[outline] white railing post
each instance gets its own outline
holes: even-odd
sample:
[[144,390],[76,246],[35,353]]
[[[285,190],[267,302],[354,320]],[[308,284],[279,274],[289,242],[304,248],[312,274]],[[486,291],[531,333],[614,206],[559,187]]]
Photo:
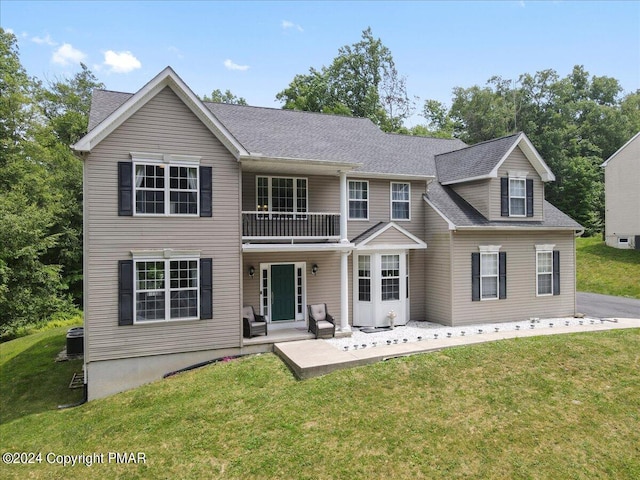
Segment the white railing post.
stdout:
[[340,184],[339,186],[340,190],[340,241],[342,243],[348,243],[347,223],[348,217],[348,202],[347,183],[346,172],[342,171],[339,172]]
[[340,295],[341,305],[340,330],[342,332],[347,332],[351,331],[349,324],[349,314],[348,291],[349,293],[348,258],[350,252],[341,252],[341,266],[340,270],[341,282],[341,297]]

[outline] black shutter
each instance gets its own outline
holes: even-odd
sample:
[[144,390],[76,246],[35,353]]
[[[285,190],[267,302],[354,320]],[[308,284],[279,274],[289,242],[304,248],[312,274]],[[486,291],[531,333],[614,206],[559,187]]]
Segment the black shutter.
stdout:
[[200,258],[200,319],[212,319],[212,258]]
[[212,217],[212,167],[200,166],[199,172],[200,178],[200,217]]
[[480,253],[471,253],[472,269],[472,301],[480,301]]
[[526,217],[534,217],[534,208],[533,185],[533,179],[526,179]]
[[118,216],[133,216],[133,166],[132,162],[118,162]]
[[560,295],[560,252],[554,249],[553,254],[553,295]]
[[122,260],[118,262],[119,287],[118,291],[119,299],[119,318],[118,323],[120,326],[133,324],[133,304],[134,290],[133,260]]
[[507,259],[506,252],[499,252],[499,299],[507,299]]
[[501,216],[509,216],[509,180],[506,176],[501,179]]

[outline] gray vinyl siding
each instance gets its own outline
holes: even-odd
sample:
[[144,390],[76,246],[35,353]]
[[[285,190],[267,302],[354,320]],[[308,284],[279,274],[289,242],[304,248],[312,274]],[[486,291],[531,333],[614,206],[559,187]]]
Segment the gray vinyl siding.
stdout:
[[409,263],[408,267],[409,273],[409,288],[410,310],[409,320],[418,321],[426,321],[426,300],[425,293],[426,271],[426,257],[427,251],[423,249],[418,250],[409,250]]
[[242,202],[242,211],[256,211],[257,205],[257,188],[256,177],[261,176],[307,178],[307,184],[308,212],[313,213],[340,213],[340,204],[339,177],[335,176],[317,176],[301,175],[275,174],[257,174],[253,172],[242,172],[242,185],[243,189]]
[[484,216],[487,218],[489,217],[490,193],[490,189],[489,187],[491,180],[480,180],[476,181],[452,185],[452,189]]
[[[244,253],[243,258],[243,305],[252,305],[256,311],[260,312],[260,263],[291,263],[306,262],[306,304],[327,303],[328,312],[334,317],[337,326],[340,326],[341,311],[340,300],[341,296],[340,279],[340,252],[311,252],[299,253],[282,251],[277,253]],[[310,272],[313,264],[320,266],[318,272],[315,276]],[[248,275],[249,266],[254,266],[255,272],[253,279]],[[349,279],[351,279],[351,270],[349,270]],[[351,307],[351,297],[349,297],[350,309]],[[350,289],[351,280],[349,280],[349,291]],[[305,306],[305,319],[306,317],[306,305]]]
[[[238,164],[228,151],[179,99],[169,88],[165,88],[94,149],[85,161],[85,196],[86,242],[85,251],[86,305],[85,322],[88,334],[87,362],[91,361],[232,347],[240,345],[240,220],[240,178]],[[161,249],[165,248],[199,250],[201,258],[213,258],[213,320],[178,321],[118,327],[118,261],[130,259],[132,249]],[[213,218],[199,218],[118,216],[117,193],[117,161],[130,161],[132,151],[141,152],[192,155],[201,156],[201,165],[213,167]]]
[[[348,220],[348,237],[352,239],[380,222],[390,222],[391,198],[390,187],[391,181],[385,180],[374,179],[369,181],[369,220]],[[422,213],[424,209],[422,197],[426,190],[426,183],[422,181],[405,182],[411,184],[410,221],[400,220],[392,220],[405,229],[420,238],[422,238],[424,231],[424,218]]]
[[543,206],[544,196],[544,185],[540,176],[531,164],[519,147],[516,147],[506,160],[503,163],[498,170],[498,178],[494,178],[490,179],[489,188],[489,196],[490,200],[489,209],[489,220],[506,220],[506,218],[501,216],[501,189],[500,178],[508,176],[509,170],[522,171],[528,172],[526,179],[533,179],[534,199],[534,217],[517,217],[513,220],[522,221],[542,221],[544,218]]
[[[455,285],[455,297],[453,303],[453,316],[456,325],[464,325],[476,323],[526,320],[532,317],[546,318],[571,316],[575,314],[575,274],[574,237],[573,232],[514,232],[510,233],[468,232],[458,231],[453,236],[453,285]],[[471,262],[471,252],[478,252],[479,245],[501,245],[500,252],[507,252],[507,298],[500,300],[472,301]],[[536,296],[536,244],[555,244],[554,250],[560,251],[560,263],[561,269],[560,282],[561,294],[557,296]]]
[[426,231],[425,240],[428,245],[425,256],[425,286],[422,294],[425,299],[425,317],[427,321],[448,325],[452,325],[452,296],[453,286],[451,274],[451,232],[446,221],[425,202],[425,213]]
[[391,227],[384,232],[380,234],[367,243],[367,246],[384,245],[408,245],[415,244],[414,240],[411,239],[397,229]]
[[[640,234],[640,190],[639,186],[640,172],[640,135],[636,137],[608,161],[604,169],[605,181],[605,220],[606,244],[612,247],[619,247],[617,238],[624,237],[628,238],[630,248],[635,242],[635,236]],[[640,248],[636,243],[635,249]]]

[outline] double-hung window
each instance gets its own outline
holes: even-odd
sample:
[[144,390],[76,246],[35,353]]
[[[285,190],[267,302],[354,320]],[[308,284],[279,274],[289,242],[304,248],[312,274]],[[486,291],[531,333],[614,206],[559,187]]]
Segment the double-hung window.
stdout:
[[498,252],[493,252],[489,253],[480,253],[480,284],[481,300],[494,299],[498,299],[498,284],[499,280],[498,261]]
[[382,301],[399,300],[400,298],[400,255],[381,255],[381,275],[382,279],[381,288],[381,297]]
[[472,252],[471,256],[472,266],[472,300],[476,301],[502,299],[507,299],[507,253],[499,251],[502,246],[488,245],[486,246],[479,246],[479,252]]
[[410,220],[410,183],[401,183],[391,182],[391,220]]
[[526,178],[509,178],[509,216],[526,216]]
[[358,258],[358,300],[367,302],[371,301],[371,255],[360,255]]
[[134,214],[139,215],[185,215],[196,216],[200,214],[199,204],[200,192],[200,169],[199,165],[200,157],[173,155],[132,153],[133,161],[133,182]]
[[354,220],[352,219],[364,220],[368,219],[368,207],[369,197],[368,193],[369,187],[368,181],[362,181],[350,180],[348,183],[348,207],[349,209],[348,218]]
[[554,249],[555,245],[549,244],[547,245],[535,245],[536,255],[536,296],[542,296],[560,295],[560,251]]
[[178,259],[142,259],[134,261],[134,269],[135,275],[134,288],[135,302],[134,323],[155,322],[160,321],[198,319],[199,315],[199,258],[180,258]]

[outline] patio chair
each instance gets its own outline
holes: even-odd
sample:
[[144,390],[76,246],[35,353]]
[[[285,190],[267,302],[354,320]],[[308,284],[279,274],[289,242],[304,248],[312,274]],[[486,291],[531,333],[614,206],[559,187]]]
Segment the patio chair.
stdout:
[[308,305],[309,326],[308,330],[315,334],[316,338],[330,338],[335,336],[335,322],[332,316],[328,313],[326,304],[316,304],[312,305]]
[[246,338],[250,338],[256,335],[260,335],[262,334],[267,335],[267,323],[264,316],[256,314],[252,306],[244,306],[242,311],[243,321],[243,336]]

